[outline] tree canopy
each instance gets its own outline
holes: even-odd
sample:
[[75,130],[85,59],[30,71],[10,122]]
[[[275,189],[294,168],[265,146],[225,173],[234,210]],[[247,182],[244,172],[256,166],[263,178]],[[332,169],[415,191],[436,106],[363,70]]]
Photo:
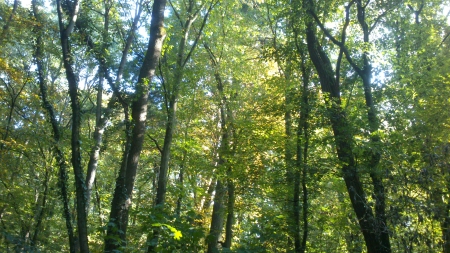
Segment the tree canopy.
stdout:
[[0,112],[3,118],[0,124],[0,252],[7,252],[296,252],[349,252],[353,253],[430,252],[450,253],[450,62],[450,1],[396,0],[392,1],[374,0],[331,1],[220,0],[101,0],[5,0],[0,3]]

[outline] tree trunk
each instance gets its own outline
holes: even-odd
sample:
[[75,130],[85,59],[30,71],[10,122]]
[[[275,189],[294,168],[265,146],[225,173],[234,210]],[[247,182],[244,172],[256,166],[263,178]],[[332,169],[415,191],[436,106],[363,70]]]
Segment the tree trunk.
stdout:
[[78,96],[78,78],[73,69],[73,57],[70,51],[69,36],[72,31],[76,21],[80,5],[79,1],[75,1],[73,10],[69,17],[70,23],[64,28],[61,1],[57,0],[57,6],[59,25],[60,37],[63,56],[63,65],[66,71],[66,76],[69,88],[69,95],[71,100],[72,118],[72,128],[71,147],[72,155],[71,160],[74,172],[75,179],[76,197],[77,221],[78,238],[81,253],[89,252],[88,241],[86,206],[85,184],[81,160],[81,143],[80,139],[81,121],[81,117],[80,106]]
[[[85,32],[89,22],[79,22],[79,18],[76,23],[76,25],[79,30],[83,32],[84,37],[89,49],[93,51],[96,58],[99,64],[99,83],[97,97],[96,124],[94,134],[94,144],[91,149],[87,172],[86,175],[87,201],[86,208],[88,212],[93,185],[96,179],[96,174],[104,129],[109,118],[116,99],[122,104],[125,112],[125,119],[128,120],[128,104],[123,99],[117,88],[120,84],[126,62],[133,40],[142,11],[143,5],[141,4],[135,17],[129,32],[127,36],[126,41],[119,66],[117,72],[115,82],[109,75],[106,60],[102,52],[98,52],[90,35]],[[103,80],[106,79],[113,90],[113,95],[108,104],[106,109],[102,113],[101,106],[102,102]],[[106,43],[109,29],[109,14],[111,7],[106,4],[105,2],[103,36],[103,43]],[[128,155],[129,149],[127,149],[126,158]],[[128,128],[127,130],[127,136],[129,136]]]
[[[168,170],[169,170],[170,152],[173,136],[176,125],[176,113],[178,98],[183,78],[185,65],[190,58],[193,51],[196,47],[213,5],[208,9],[204,17],[203,22],[194,42],[188,54],[186,56],[186,45],[188,42],[189,33],[192,25],[199,13],[194,11],[194,7],[195,2],[189,1],[187,13],[189,14],[187,19],[184,23],[182,31],[184,32],[180,40],[177,52],[176,68],[171,90],[166,94],[166,98],[168,101],[166,129],[163,148],[161,154],[160,173],[159,173],[157,193],[155,205],[161,211],[163,212],[166,194]],[[153,232],[153,236],[146,252],[154,252],[158,243],[159,232],[155,229]]]
[[[306,63],[306,58],[304,50],[300,51],[302,63],[301,61],[302,84],[303,82],[300,109],[300,115],[298,119],[297,140],[296,165],[294,180],[294,189],[293,210],[294,222],[295,226],[294,231],[294,238],[295,252],[302,253],[306,251],[306,245],[308,233],[308,191],[306,182],[307,180],[307,167],[308,157],[309,137],[308,133],[309,129],[308,121],[309,115],[309,92],[308,88],[310,71],[307,70]],[[300,217],[300,194],[302,197],[302,217]],[[301,236],[301,231],[303,228],[303,233]]]
[[93,138],[94,140],[94,144],[91,150],[88,165],[86,176],[86,211],[88,214],[90,203],[91,195],[95,180],[96,176],[96,172],[100,155],[100,151],[104,129],[104,124],[102,125],[101,117],[102,115],[102,106],[103,80],[103,74],[99,70],[99,80],[97,92],[97,99],[96,104],[97,102],[96,113],[96,120],[94,134]]
[[10,25],[13,20],[16,13],[18,6],[19,8],[20,1],[18,0],[14,0],[13,8],[8,19],[3,27],[3,29],[0,38],[0,45],[3,44],[4,39],[5,41],[6,34],[8,31]]
[[[368,253],[377,253],[390,252],[390,245],[380,238],[379,227],[371,209],[368,204],[364,190],[358,174],[354,158],[352,142],[353,137],[350,131],[350,126],[345,113],[341,108],[340,89],[333,71],[330,60],[323,50],[318,41],[315,32],[315,26],[311,20],[307,22],[307,29],[306,31],[309,54],[319,76],[322,92],[330,96],[326,100],[329,116],[334,134],[338,157],[342,164],[343,176],[352,205],[358,219],[365,241]],[[311,13],[313,5],[313,1],[305,1],[305,6],[307,6],[307,10]]]
[[235,194],[235,186],[233,180],[232,181],[231,169],[229,168],[228,178],[227,181],[227,191],[228,195],[227,210],[227,215],[225,231],[225,240],[222,247],[230,249],[231,247],[233,235],[234,217]]
[[[131,106],[133,123],[131,133],[130,148],[129,153],[123,155],[121,170],[116,182],[116,186],[112,203],[109,223],[115,225],[113,226],[108,226],[107,235],[105,241],[105,252],[113,252],[119,250],[123,242],[117,242],[116,238],[126,239],[126,232],[128,221],[128,212],[131,205],[131,199],[136,176],[139,159],[143,143],[145,131],[145,125],[147,117],[147,110],[149,87],[150,82],[154,76],[161,52],[165,34],[163,26],[166,0],[155,0],[153,4],[150,32],[150,37],[146,54],[140,70],[138,81],[136,87],[135,97]],[[114,226],[120,226],[120,231]]]
[[306,53],[302,48],[301,55],[301,72],[303,77],[302,84],[303,82],[301,101],[299,124],[298,123],[299,129],[303,131],[298,133],[297,140],[301,143],[297,143],[297,165],[301,171],[302,200],[302,206],[303,234],[302,238],[301,245],[299,252],[304,253],[306,250],[306,244],[308,236],[308,192],[307,183],[308,167],[308,163],[309,133],[309,123],[308,125],[310,111],[309,96],[310,96],[309,87],[311,68],[307,67],[306,58]]
[[218,245],[222,231],[223,227],[224,215],[224,198],[226,193],[226,189],[223,185],[220,179],[218,179],[216,184],[213,209],[211,221],[210,231],[208,236],[206,240],[207,244],[207,253],[219,253]]
[[212,202],[211,198],[216,187],[217,179],[214,177],[210,179],[210,182],[207,189],[207,193],[203,200],[203,205],[202,203],[201,211],[202,213],[206,213],[209,209]]
[[[53,107],[47,97],[47,85],[44,76],[43,64],[42,60],[44,57],[42,47],[42,33],[39,27],[35,27],[37,34],[36,46],[35,48],[34,57],[36,61],[37,69],[38,79],[42,102],[42,104],[47,113],[47,117],[52,127],[54,144],[53,145],[53,151],[55,154],[59,169],[59,181],[58,185],[60,189],[63,203],[63,215],[65,219],[69,242],[69,249],[71,253],[75,253],[75,242],[69,204],[67,184],[68,175],[67,174],[67,164],[63,153],[59,146],[60,135],[59,126]],[[32,3],[33,15],[39,22],[40,18],[37,6],[37,1],[33,0]]]
[[[363,57],[363,69],[358,69],[355,64],[352,64],[354,69],[360,76],[362,78],[366,105],[367,109],[367,115],[369,123],[369,130],[371,135],[372,153],[369,160],[370,175],[374,189],[375,202],[375,216],[377,224],[377,237],[379,237],[382,245],[386,248],[386,252],[390,252],[389,230],[387,224],[385,209],[386,209],[384,184],[383,184],[379,166],[381,158],[381,153],[379,148],[376,148],[381,145],[381,140],[378,134],[379,126],[379,121],[373,100],[371,85],[372,67],[369,61],[369,57],[367,52],[364,52]],[[363,39],[365,43],[369,44],[369,35],[370,31],[365,19],[365,8],[360,0],[355,2],[357,2],[358,22],[359,22],[363,32]]]
[[37,203],[37,209],[36,207],[37,214],[35,220],[36,222],[33,235],[31,239],[31,245],[33,249],[37,249],[38,236],[39,232],[42,228],[41,229],[42,221],[43,221],[46,208],[48,191],[49,189],[48,184],[50,179],[49,170],[50,169],[46,168],[43,185],[44,189],[42,201],[41,201]]

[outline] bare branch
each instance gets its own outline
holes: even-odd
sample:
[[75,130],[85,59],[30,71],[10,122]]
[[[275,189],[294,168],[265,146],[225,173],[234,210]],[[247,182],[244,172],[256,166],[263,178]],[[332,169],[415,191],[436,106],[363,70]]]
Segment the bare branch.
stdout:
[[162,154],[162,150],[159,144],[158,145],[158,141],[155,139],[149,134],[146,135],[155,143],[157,149],[159,150],[160,154]]

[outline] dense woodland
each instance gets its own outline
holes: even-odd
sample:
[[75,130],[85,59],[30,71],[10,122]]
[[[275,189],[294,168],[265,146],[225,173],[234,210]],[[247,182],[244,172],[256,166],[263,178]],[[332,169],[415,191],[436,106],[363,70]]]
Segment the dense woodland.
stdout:
[[388,253],[393,252],[450,252],[450,1],[446,0],[166,0],[0,0],[0,209],[0,252],[302,252]]

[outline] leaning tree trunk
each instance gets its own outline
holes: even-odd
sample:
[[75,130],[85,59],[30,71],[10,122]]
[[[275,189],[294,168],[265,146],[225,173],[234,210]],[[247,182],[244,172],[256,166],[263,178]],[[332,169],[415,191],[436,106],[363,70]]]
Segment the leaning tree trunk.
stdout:
[[81,161],[81,143],[80,139],[81,123],[81,116],[80,103],[78,97],[78,77],[75,72],[73,65],[73,56],[70,48],[69,37],[72,32],[79,13],[80,3],[79,1],[74,1],[69,18],[69,24],[65,27],[63,23],[64,18],[61,0],[57,0],[57,7],[61,45],[63,56],[63,64],[66,71],[66,76],[69,88],[69,95],[71,100],[72,118],[72,128],[71,147],[72,155],[71,160],[74,172],[75,179],[76,197],[77,223],[78,237],[80,249],[81,252],[89,252],[88,242],[87,221],[86,209],[85,186],[83,171]]
[[139,75],[134,99],[131,107],[133,123],[132,125],[129,152],[125,153],[122,159],[121,171],[117,179],[113,200],[111,206],[111,210],[109,222],[117,227],[108,226],[107,235],[105,241],[105,252],[114,252],[119,250],[123,242],[119,242],[114,238],[121,238],[122,241],[126,241],[126,231],[128,223],[128,212],[131,205],[132,192],[135,181],[138,163],[143,143],[145,131],[145,125],[147,117],[147,109],[149,88],[149,84],[154,76],[157,65],[161,54],[162,46],[165,37],[165,33],[163,25],[164,21],[164,11],[167,0],[155,0],[153,4],[150,32],[150,37],[147,50]]
[[[343,176],[352,205],[358,219],[365,241],[368,253],[375,253],[390,252],[390,245],[380,238],[378,223],[371,208],[368,203],[366,197],[357,169],[354,157],[352,140],[353,136],[350,130],[350,124],[345,113],[341,107],[340,88],[335,78],[331,63],[317,39],[315,32],[315,26],[312,20],[314,18],[310,14],[307,22],[306,34],[309,54],[319,76],[322,92],[328,95],[326,99],[329,117],[334,134],[338,157],[342,164]],[[313,1],[303,1],[309,13],[311,14],[313,9]]]
[[[385,199],[385,191],[379,167],[381,158],[381,152],[377,147],[381,145],[381,140],[378,134],[379,126],[380,125],[372,94],[371,85],[372,67],[369,60],[368,52],[362,53],[362,59],[363,67],[361,68],[356,64],[345,45],[346,33],[346,29],[350,21],[350,9],[354,3],[357,8],[357,19],[363,33],[363,40],[366,44],[370,44],[369,37],[370,33],[376,23],[371,27],[367,24],[365,11],[368,4],[363,4],[361,0],[350,2],[345,8],[346,17],[343,29],[341,41],[336,40],[324,26],[311,9],[309,11],[327,37],[335,44],[340,47],[340,51],[338,63],[336,69],[336,83],[339,83],[339,73],[340,61],[344,53],[347,60],[354,70],[362,79],[368,119],[370,136],[370,141],[372,145],[371,153],[368,156],[368,166],[370,170],[370,175],[374,189],[373,193],[375,200],[376,239],[381,241],[383,248],[383,252],[390,252],[390,247],[389,232],[387,224],[385,210],[386,206]],[[313,5],[312,1],[309,1],[310,5]]]
[[218,253],[219,251],[217,246],[219,242],[220,236],[222,232],[223,227],[224,215],[224,200],[226,192],[226,189],[220,179],[218,179],[216,185],[214,199],[213,211],[212,214],[210,230],[209,234],[206,239],[207,247],[207,253]]
[[[140,4],[136,15],[127,36],[118,69],[116,73],[116,79],[114,80],[110,77],[107,65],[107,60],[102,52],[107,49],[103,47],[102,48],[100,53],[92,38],[87,32],[85,32],[89,25],[87,21],[81,22],[76,22],[77,28],[82,31],[89,50],[91,50],[99,63],[99,69],[98,73],[99,77],[99,82],[97,94],[97,100],[96,121],[93,139],[94,137],[94,143],[91,149],[86,176],[86,189],[87,201],[86,208],[89,209],[90,201],[93,187],[96,181],[96,172],[98,167],[98,163],[100,155],[100,149],[106,124],[110,117],[113,107],[117,99],[121,104],[125,112],[125,119],[128,120],[128,105],[124,100],[117,87],[120,85],[127,59],[144,6]],[[113,90],[113,96],[109,101],[106,109],[102,111],[101,102],[102,104],[103,80],[106,79]],[[109,13],[112,7],[105,4],[104,16],[103,39],[103,44],[107,44],[109,28]],[[128,156],[128,150],[125,156]]]
[[[53,151],[55,154],[59,169],[59,186],[63,203],[63,215],[65,219],[69,242],[69,250],[71,253],[75,252],[75,242],[72,222],[69,204],[67,180],[68,177],[67,172],[67,164],[63,153],[59,146],[60,136],[59,125],[52,105],[48,99],[47,92],[47,86],[44,72],[42,59],[44,58],[42,46],[43,46],[42,37],[42,31],[40,26],[35,27],[37,33],[34,56],[36,62],[37,68],[38,79],[42,102],[42,104],[47,113],[47,117],[52,127],[53,135]],[[33,0],[32,3],[33,14],[38,22],[41,20],[38,10],[37,1]]]
[[[200,13],[194,10],[194,2],[190,0],[187,12],[189,14],[187,19],[183,23],[179,16],[178,16],[180,23],[183,24],[183,33],[178,44],[176,66],[173,83],[172,84],[172,89],[165,89],[169,92],[166,96],[168,106],[167,111],[167,118],[165,135],[163,147],[161,154],[160,168],[158,180],[157,194],[156,196],[155,205],[159,211],[163,211],[167,189],[167,179],[169,167],[170,154],[173,136],[176,125],[176,112],[178,99],[184,74],[184,69],[186,65],[197,45],[210,13],[214,5],[212,3],[204,16],[200,29],[188,53],[186,55],[186,45],[188,44],[189,34],[193,23]],[[158,229],[153,229],[153,236],[149,236],[147,252],[155,252],[158,243],[159,233]]]

